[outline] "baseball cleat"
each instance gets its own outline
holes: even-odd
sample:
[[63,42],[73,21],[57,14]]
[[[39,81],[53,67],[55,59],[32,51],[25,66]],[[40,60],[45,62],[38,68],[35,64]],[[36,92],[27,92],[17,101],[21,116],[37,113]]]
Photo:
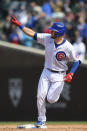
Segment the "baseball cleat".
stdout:
[[38,121],[34,124],[36,127],[40,127],[45,125],[45,122],[39,121]]

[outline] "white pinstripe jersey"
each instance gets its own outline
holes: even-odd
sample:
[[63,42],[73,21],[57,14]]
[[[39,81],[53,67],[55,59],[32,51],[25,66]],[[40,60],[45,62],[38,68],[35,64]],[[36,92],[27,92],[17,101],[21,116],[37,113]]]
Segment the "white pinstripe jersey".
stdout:
[[56,43],[55,45],[54,40],[55,39],[51,38],[51,34],[43,33],[37,33],[37,41],[43,45],[45,46],[45,65],[43,65],[47,68],[49,68],[53,70],[62,71],[67,71],[68,69],[67,63],[69,62],[73,62],[78,61],[78,57],[77,59],[76,54],[73,47],[70,42],[69,42],[64,38],[63,42],[56,47]]

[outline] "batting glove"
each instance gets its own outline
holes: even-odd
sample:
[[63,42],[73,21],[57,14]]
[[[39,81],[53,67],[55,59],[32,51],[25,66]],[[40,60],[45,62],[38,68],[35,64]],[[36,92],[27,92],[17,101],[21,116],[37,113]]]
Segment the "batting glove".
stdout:
[[70,83],[72,79],[73,75],[72,73],[68,73],[64,78],[64,80],[66,83]]
[[14,16],[11,16],[11,23],[15,24],[17,26],[21,29],[25,28],[24,27]]

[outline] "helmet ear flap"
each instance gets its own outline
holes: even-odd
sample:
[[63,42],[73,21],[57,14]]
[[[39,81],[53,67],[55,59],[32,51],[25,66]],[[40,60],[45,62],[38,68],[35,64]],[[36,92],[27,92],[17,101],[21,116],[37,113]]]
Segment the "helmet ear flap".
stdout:
[[56,32],[54,33],[55,37],[58,37],[60,35],[58,34],[60,33]]
[[64,36],[64,32],[60,31],[59,32],[55,32],[54,35],[57,37]]

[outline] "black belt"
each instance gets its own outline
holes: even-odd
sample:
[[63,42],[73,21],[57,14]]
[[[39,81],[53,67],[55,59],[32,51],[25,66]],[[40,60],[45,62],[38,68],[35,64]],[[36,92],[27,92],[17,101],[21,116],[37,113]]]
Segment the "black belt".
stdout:
[[64,73],[66,71],[57,71],[47,68],[49,71],[56,73]]

